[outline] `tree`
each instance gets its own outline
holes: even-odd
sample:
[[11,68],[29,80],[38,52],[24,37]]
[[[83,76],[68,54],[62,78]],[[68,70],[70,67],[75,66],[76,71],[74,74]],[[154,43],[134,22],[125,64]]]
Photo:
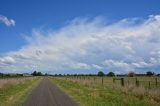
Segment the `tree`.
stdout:
[[5,75],[2,73],[0,73],[0,77],[3,77]]
[[31,74],[34,76],[42,76],[42,73],[40,72],[35,71]]
[[135,76],[135,72],[133,71],[129,71],[128,76],[130,77],[134,77]]
[[104,76],[105,74],[101,71],[99,71],[98,74],[98,76]]
[[37,74],[37,71],[35,71],[31,74],[34,76],[38,75]]
[[37,76],[42,76],[42,73],[41,72],[37,72]]
[[62,76],[62,74],[57,75],[60,76]]
[[146,73],[147,76],[151,76],[154,75],[154,72],[149,71],[147,72]]
[[109,76],[115,76],[114,72],[110,72],[106,75]]
[[160,74],[157,74],[157,76],[160,76]]

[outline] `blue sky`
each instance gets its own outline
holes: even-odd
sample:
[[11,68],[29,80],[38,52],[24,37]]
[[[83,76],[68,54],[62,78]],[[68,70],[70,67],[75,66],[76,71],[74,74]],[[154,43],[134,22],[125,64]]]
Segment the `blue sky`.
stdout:
[[12,1],[8,0],[1,0],[0,3],[0,14],[14,19],[16,22],[16,27],[8,28],[1,24],[0,27],[1,31],[0,32],[1,37],[0,42],[1,42],[0,49],[1,47],[0,52],[7,52],[11,50],[19,49],[22,44],[24,44],[24,40],[22,38],[21,34],[30,33],[30,31],[34,28],[42,28],[40,27],[49,28],[55,28],[63,26],[65,22],[73,19],[76,17],[83,17],[87,16],[91,17],[100,16],[104,16],[110,19],[110,21],[114,21],[119,20],[125,18],[142,17],[146,18],[149,15],[154,15],[159,13],[160,1],[158,0],[126,0],[119,0],[121,1],[113,0],[100,0],[102,1],[96,0],[68,0],[70,1],[62,0],[16,0]]
[[[155,46],[152,50],[150,46],[143,49],[145,45],[153,45],[144,40],[142,44],[140,43],[141,47],[137,48],[135,44],[133,44],[138,42],[131,40],[124,41],[118,40],[119,38],[111,38],[110,35],[113,37],[114,35],[123,36],[117,34],[121,32],[121,31],[130,35],[131,39],[135,38],[136,39],[143,38],[144,36],[148,39],[154,40],[158,38],[158,27],[159,18],[160,4],[159,0],[111,0],[16,0],[12,1],[8,0],[0,0],[0,5],[0,69],[3,72],[32,72],[34,69],[53,73],[95,73],[99,70],[112,71],[119,73],[125,73],[130,70],[134,70],[139,73],[146,72],[144,71],[152,70],[158,73],[160,62],[160,60],[153,60],[156,56],[158,57],[160,48]],[[123,45],[118,48],[115,43],[105,48],[98,47],[108,44],[112,44],[108,40],[109,38]],[[103,44],[92,45],[92,42],[94,42],[93,38],[90,38],[92,34]],[[141,33],[145,30],[149,30],[150,36],[156,35],[156,38],[151,39],[146,33],[142,38]],[[131,30],[137,29],[135,28],[139,28],[139,33],[133,33]],[[100,35],[105,39],[104,43],[101,38],[96,35]],[[4,23],[4,18],[7,19],[8,24]],[[152,24],[156,25],[154,32]],[[21,63],[25,64],[25,67],[21,67]],[[75,44],[76,48],[72,47],[71,44]],[[91,42],[89,43],[82,44],[82,42]],[[113,51],[108,47],[115,48]],[[41,58],[36,58],[35,54],[40,57]],[[81,51],[78,54],[75,50]],[[160,44],[158,40],[156,44]],[[48,52],[47,56],[44,52]],[[35,64],[36,62],[40,62],[39,64]],[[149,52],[144,54],[144,51]],[[134,60],[130,58],[137,58]],[[145,25],[148,25],[147,29]],[[77,36],[75,32],[78,32]],[[43,48],[49,48],[46,50]],[[115,53],[120,51],[120,53]],[[153,61],[155,62],[153,66]]]

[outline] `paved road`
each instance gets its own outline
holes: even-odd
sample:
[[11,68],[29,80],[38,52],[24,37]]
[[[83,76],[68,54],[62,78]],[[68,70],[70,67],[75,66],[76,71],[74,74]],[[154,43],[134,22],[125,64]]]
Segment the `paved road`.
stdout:
[[79,106],[75,103],[62,91],[50,81],[46,78],[44,78],[40,83],[32,92],[29,96],[28,98],[23,105],[24,106]]

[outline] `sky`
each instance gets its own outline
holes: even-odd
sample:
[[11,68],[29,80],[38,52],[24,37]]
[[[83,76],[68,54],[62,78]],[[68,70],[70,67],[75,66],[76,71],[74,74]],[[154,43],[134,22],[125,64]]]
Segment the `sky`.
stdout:
[[45,73],[58,73],[64,74],[79,73],[83,74],[90,73],[96,73],[101,70],[108,74],[109,70],[118,74],[127,73],[130,71],[134,71],[137,73],[144,73],[147,71],[152,71],[156,73],[160,73],[160,7],[160,0],[86,0],[13,0],[1,0],[0,3],[0,72],[5,73],[30,73],[35,70]]

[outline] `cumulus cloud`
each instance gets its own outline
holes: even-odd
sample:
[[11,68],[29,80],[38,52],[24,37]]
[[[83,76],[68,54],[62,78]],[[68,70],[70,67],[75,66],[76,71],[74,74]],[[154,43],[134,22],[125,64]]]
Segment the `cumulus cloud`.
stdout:
[[13,19],[9,19],[5,16],[0,15],[0,22],[5,24],[5,25],[9,27],[10,26],[15,26],[15,21]]
[[123,70],[127,70],[123,68],[129,68],[127,69],[131,68],[129,64],[124,62],[125,61],[119,61],[108,59],[110,60],[106,60],[102,63],[103,65],[108,67],[109,68],[114,68],[112,67],[117,68],[122,68]]
[[15,62],[14,58],[13,58],[9,56],[5,56],[7,57],[0,58],[0,63],[7,64],[14,64]]
[[[105,72],[112,71],[119,73],[126,73],[131,70],[138,72],[144,72],[150,70],[157,72],[159,72],[160,64],[160,29],[160,15],[153,15],[148,17],[148,19],[138,19],[140,18],[123,19],[114,23],[107,23],[104,19],[97,17],[93,19],[84,18],[86,19],[77,18],[71,21],[65,26],[57,30],[47,31],[42,30],[34,29],[31,34],[25,37],[27,44],[23,46],[20,50],[16,51],[9,52],[0,57],[0,69],[5,71],[9,71],[16,70],[17,72],[38,70],[46,72],[57,73],[67,73],[71,70],[75,73],[80,73],[82,72],[89,73],[93,72],[94,73],[100,70],[104,70]],[[5,64],[5,57],[9,57],[13,59],[9,65]]]

